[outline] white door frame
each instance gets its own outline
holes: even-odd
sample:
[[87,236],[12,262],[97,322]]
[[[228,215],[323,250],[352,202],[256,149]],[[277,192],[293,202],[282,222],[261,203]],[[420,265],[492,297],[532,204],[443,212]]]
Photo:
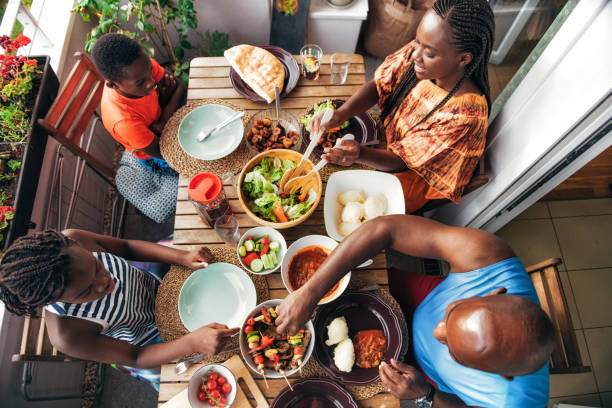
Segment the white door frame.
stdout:
[[[447,224],[469,226],[494,232],[544,195],[612,144],[610,121],[612,113],[612,3],[606,0],[580,1],[506,103],[489,128],[485,160],[491,179],[485,186],[465,196],[459,205],[448,204],[428,215]],[[550,173],[556,168],[556,174]]]

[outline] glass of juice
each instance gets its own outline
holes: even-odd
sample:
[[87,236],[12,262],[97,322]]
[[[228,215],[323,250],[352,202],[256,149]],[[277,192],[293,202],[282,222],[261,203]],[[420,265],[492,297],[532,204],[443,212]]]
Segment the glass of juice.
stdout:
[[319,77],[319,73],[321,61],[322,61],[323,53],[322,49],[317,45],[313,44],[309,44],[302,47],[300,54],[302,73],[306,79],[315,80]]

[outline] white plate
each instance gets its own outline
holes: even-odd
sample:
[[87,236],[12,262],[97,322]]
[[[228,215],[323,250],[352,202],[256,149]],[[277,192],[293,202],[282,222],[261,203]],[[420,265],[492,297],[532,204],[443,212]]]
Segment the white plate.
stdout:
[[398,178],[391,174],[377,171],[363,170],[346,170],[333,173],[330,177],[327,183],[324,199],[324,219],[326,229],[328,236],[340,242],[344,237],[338,232],[338,227],[341,221],[342,206],[337,202],[337,196],[345,191],[354,190],[360,190],[364,192],[367,197],[378,194],[383,194],[387,200],[387,211],[385,215],[394,214],[405,214],[405,205],[403,192],[401,184]]
[[227,263],[212,263],[208,267],[194,271],[184,283],[179,294],[178,306],[180,319],[186,328],[190,331],[196,330],[202,326],[214,323],[224,324],[231,328],[240,327],[245,317],[255,306],[257,302],[255,287],[250,277],[237,266]]
[[195,109],[185,116],[181,122],[178,132],[178,138],[180,146],[187,154],[198,159],[205,160],[214,160],[222,158],[233,152],[240,144],[242,140],[244,131],[243,123],[241,119],[237,119],[210,135],[203,141],[198,141],[197,136],[201,131],[205,131],[212,128],[236,113],[234,110],[223,105],[209,104]]

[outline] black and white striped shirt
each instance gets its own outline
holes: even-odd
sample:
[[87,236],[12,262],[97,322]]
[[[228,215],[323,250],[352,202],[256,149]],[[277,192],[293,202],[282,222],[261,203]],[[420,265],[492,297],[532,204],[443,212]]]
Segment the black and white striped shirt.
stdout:
[[63,316],[68,316],[80,318],[100,324],[102,328],[101,334],[141,346],[152,343],[158,336],[154,313],[156,292],[160,282],[156,276],[131,265],[124,259],[108,253],[100,252],[91,253],[99,260],[109,272],[115,284],[114,291],[92,302],[78,304],[59,302],[46,306],[47,311]]

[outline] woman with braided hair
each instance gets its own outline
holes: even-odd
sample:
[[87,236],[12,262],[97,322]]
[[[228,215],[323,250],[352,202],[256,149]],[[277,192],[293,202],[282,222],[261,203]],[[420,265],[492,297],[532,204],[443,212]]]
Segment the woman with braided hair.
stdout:
[[494,21],[492,10],[486,0],[437,0],[423,18],[417,30],[416,39],[388,57],[377,70],[374,79],[363,86],[335,112],[330,122],[321,126],[325,130],[337,126],[349,118],[366,110],[378,102],[386,134],[387,150],[365,147],[354,141],[342,141],[343,149],[326,148],[323,157],[332,163],[347,166],[357,163],[368,165],[382,171],[393,172],[401,181],[405,197],[407,213],[412,213],[432,199],[448,199],[459,203],[464,188],[468,183],[484,149],[490,96],[487,72],[487,64],[493,43]]
[[214,258],[207,247],[185,251],[143,241],[124,240],[80,230],[68,230],[61,232],[49,230],[18,239],[4,254],[0,262],[0,299],[9,311],[18,315],[37,316],[41,307],[46,309],[46,324],[51,342],[61,352],[77,358],[121,365],[136,378],[148,380],[157,389],[159,381],[159,366],[191,353],[216,354],[228,338],[238,330],[215,323],[205,326],[178,339],[162,343],[155,322],[154,314],[155,298],[160,279],[153,274],[129,264],[125,259],[182,265],[190,269],[205,268]]

